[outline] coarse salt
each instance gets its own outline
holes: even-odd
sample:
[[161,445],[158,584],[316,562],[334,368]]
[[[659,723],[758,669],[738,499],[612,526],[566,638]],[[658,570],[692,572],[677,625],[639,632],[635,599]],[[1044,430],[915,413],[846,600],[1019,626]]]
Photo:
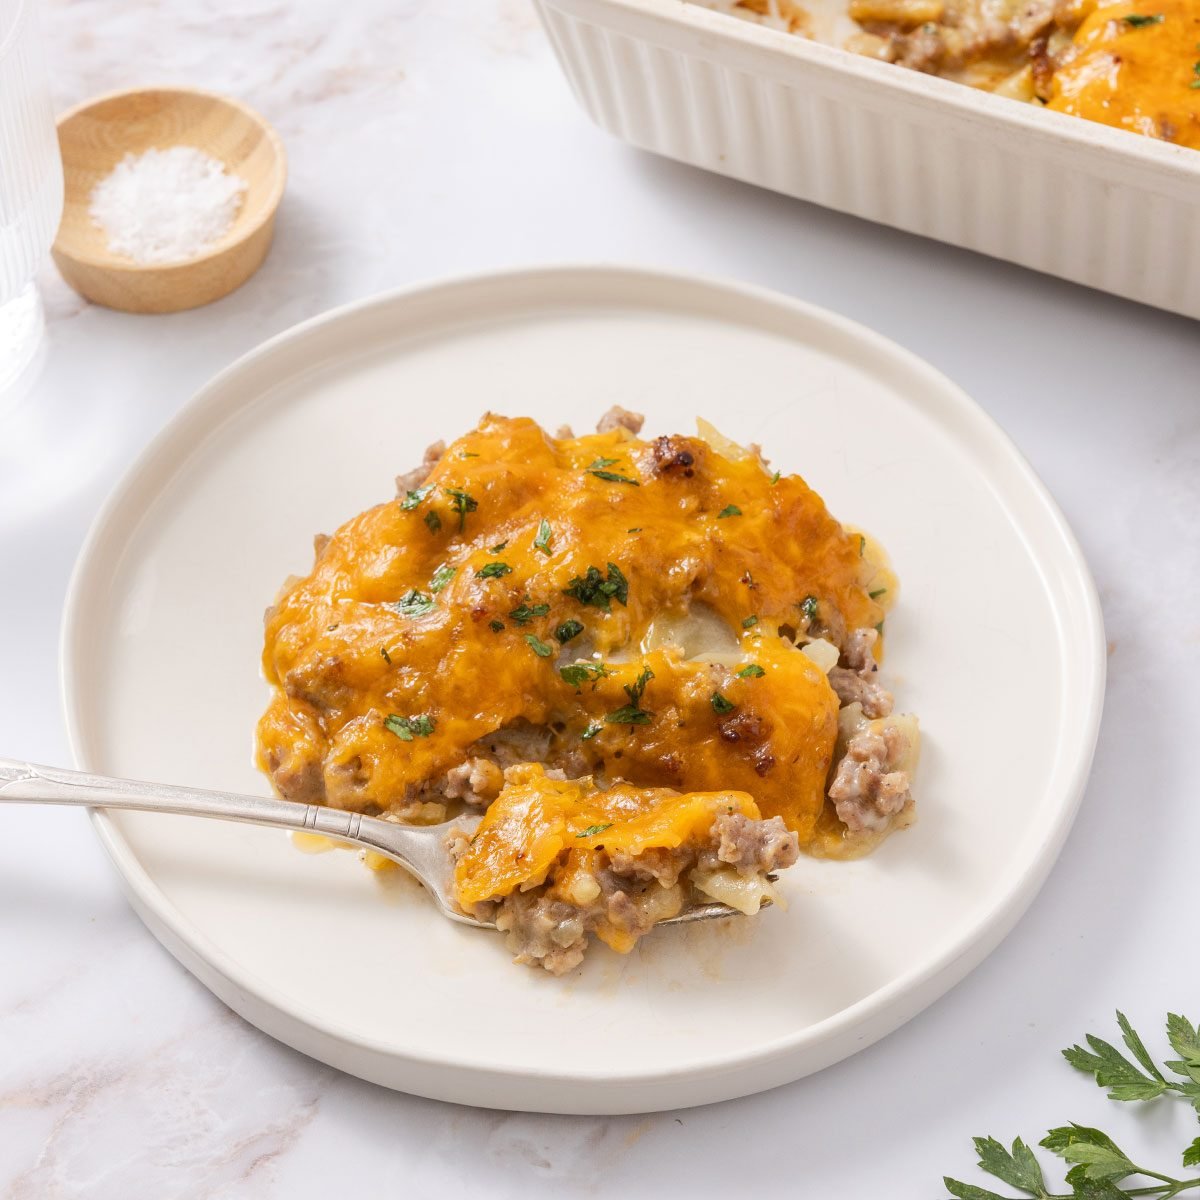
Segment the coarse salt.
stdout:
[[93,221],[107,233],[109,249],[142,264],[176,263],[196,257],[228,232],[241,206],[248,185],[244,179],[229,172],[221,161],[191,146],[175,146],[164,150],[150,149],[139,155],[129,154],[92,191],[89,211]]

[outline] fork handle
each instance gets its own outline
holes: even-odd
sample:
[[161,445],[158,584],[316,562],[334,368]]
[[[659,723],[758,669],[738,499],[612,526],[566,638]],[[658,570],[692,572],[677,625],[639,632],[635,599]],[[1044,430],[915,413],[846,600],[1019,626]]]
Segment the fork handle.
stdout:
[[305,830],[333,837],[359,841],[363,815],[277,799],[112,778],[0,758],[0,802],[39,803],[124,809],[224,819],[294,830]]

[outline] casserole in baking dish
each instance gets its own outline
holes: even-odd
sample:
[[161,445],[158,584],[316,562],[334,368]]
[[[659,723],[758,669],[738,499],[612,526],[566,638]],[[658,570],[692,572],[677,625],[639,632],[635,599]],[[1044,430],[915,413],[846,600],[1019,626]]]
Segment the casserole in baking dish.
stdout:
[[579,101],[599,125],[639,147],[797,197],[1193,317],[1200,316],[1200,157],[1193,150],[895,66],[681,0],[535,0],[552,44]]

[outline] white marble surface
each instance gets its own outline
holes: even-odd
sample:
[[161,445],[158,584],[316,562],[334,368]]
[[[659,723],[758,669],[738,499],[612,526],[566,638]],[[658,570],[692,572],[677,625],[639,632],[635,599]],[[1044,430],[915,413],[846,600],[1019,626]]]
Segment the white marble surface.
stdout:
[[0,420],[0,714],[4,751],[47,762],[67,761],[56,673],[56,631],[69,570],[96,506],[143,444],[208,376],[263,338],[329,306],[422,278],[507,264],[591,260],[658,264],[758,281],[866,321],[929,359],[970,390],[1023,447],[1072,520],[1098,577],[1111,641],[1110,682],[1101,746],[1083,810],[1057,871],[1013,936],[959,988],[884,1043],[817,1077],[743,1102],[646,1118],[566,1119],[459,1109],[385,1092],[302,1059],[232,1016],[169,958],[129,911],[82,813],[0,809],[0,1194],[13,1198],[327,1197],[333,1188],[364,1196],[725,1196],[753,1171],[783,1195],[934,1197],[943,1171],[971,1175],[971,1134],[1038,1137],[1050,1123],[1106,1121],[1147,1157],[1173,1166],[1189,1119],[1182,1109],[1120,1114],[1056,1055],[1086,1029],[1106,1030],[1118,1004],[1154,1032],[1168,1007],[1200,1017],[1200,969],[1195,918],[1200,796],[1194,777],[1200,590],[1200,343],[1196,325],[643,156],[594,131],[574,107],[525,0],[89,0],[47,0],[46,22],[58,106],[107,90],[167,80],[226,90],[254,103],[276,123],[291,153],[291,179],[270,261],[240,293],[209,309],[167,318],[133,318],[84,305],[47,271],[43,280],[51,316],[48,363],[32,395]]

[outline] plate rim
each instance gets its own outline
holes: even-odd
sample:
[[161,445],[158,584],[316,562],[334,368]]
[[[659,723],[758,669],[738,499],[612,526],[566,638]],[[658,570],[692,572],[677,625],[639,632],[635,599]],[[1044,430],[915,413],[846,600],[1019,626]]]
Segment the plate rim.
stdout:
[[[750,1052],[734,1051],[647,1072],[564,1071],[524,1065],[499,1067],[414,1047],[398,1048],[360,1034],[278,991],[251,969],[245,969],[185,918],[161,890],[103,809],[89,809],[90,818],[134,910],[166,949],[224,1003],[270,1036],[322,1062],[384,1086],[436,1099],[526,1111],[616,1114],[688,1107],[765,1090],[825,1068],[891,1033],[955,986],[1001,943],[1030,905],[1055,865],[1080,806],[1098,740],[1106,677],[1105,634],[1097,589],[1081,548],[1057,503],[1008,434],[967,392],[922,357],[868,327],[823,307],[768,288],[703,274],[630,265],[570,263],[457,274],[418,282],[340,305],[286,328],[236,358],[202,385],[145,445],[120,476],[89,527],[70,576],[61,624],[59,662],[62,700],[71,754],[79,769],[99,769],[86,751],[83,707],[77,685],[87,579],[102,565],[109,529],[134,494],[165,464],[171,468],[156,491],[187,462],[175,453],[175,442],[241,376],[284,346],[302,341],[315,330],[355,319],[377,308],[411,305],[426,296],[492,288],[518,292],[517,316],[535,313],[537,294],[547,309],[566,289],[580,310],[636,306],[647,285],[744,300],[825,326],[928,380],[971,432],[976,450],[990,449],[995,463],[1019,479],[1061,545],[1085,620],[1071,641],[1092,651],[1080,664],[1090,669],[1082,688],[1087,704],[1075,712],[1076,745],[1044,838],[1024,855],[1021,869],[974,924],[868,995],[792,1035],[785,1035]],[[711,1083],[660,1103],[648,1094],[684,1079]],[[595,1100],[534,1099],[540,1090],[595,1089]],[[645,307],[680,313],[650,291]],[[507,1103],[515,1079],[521,1081],[521,1103]],[[1059,590],[1047,582],[1057,615],[1062,617]],[[482,1100],[464,1096],[464,1085],[486,1094]],[[247,406],[260,402],[269,389],[258,388]],[[626,293],[618,306],[608,296],[614,290]],[[807,1052],[813,1061],[783,1066]],[[454,325],[444,317],[437,322],[444,331]],[[1033,556],[1039,571],[1045,566],[1040,553]],[[950,431],[961,445],[961,426]],[[1059,633],[1057,649],[1070,644]],[[128,528],[117,543],[129,544]]]

